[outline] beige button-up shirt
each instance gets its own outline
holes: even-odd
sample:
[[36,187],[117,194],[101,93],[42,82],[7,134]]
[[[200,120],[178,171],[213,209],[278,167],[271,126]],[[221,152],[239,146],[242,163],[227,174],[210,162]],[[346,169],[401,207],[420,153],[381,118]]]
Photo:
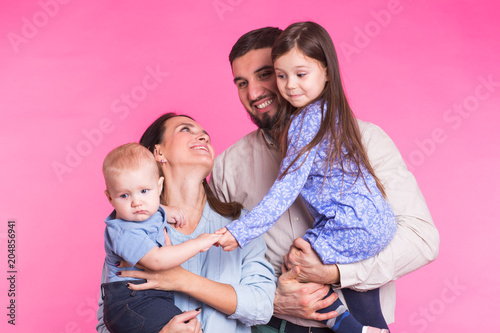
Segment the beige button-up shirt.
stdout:
[[[396,146],[386,133],[376,125],[358,120],[363,143],[367,151],[370,162],[377,176],[384,185],[388,200],[396,216],[398,223],[397,233],[389,245],[376,256],[356,263],[338,265],[341,279],[340,284],[341,288],[350,288],[362,291],[380,287],[381,306],[387,323],[394,323],[395,300],[396,300],[394,280],[427,264],[437,257],[439,244],[439,236],[421,192],[414,177],[408,170]],[[226,150],[216,158],[210,181],[218,196],[225,201],[236,201],[242,203],[245,209],[250,210],[263,198],[278,176],[281,155],[275,144],[270,141],[261,129],[248,134]],[[283,256],[287,254],[294,239],[302,237],[307,229],[312,228],[313,219],[299,197],[295,202],[268,232],[263,235],[268,247],[267,258],[276,270],[276,274],[280,276]],[[275,316],[302,326],[323,326],[320,323],[284,315]],[[340,291],[339,295],[344,302]]]

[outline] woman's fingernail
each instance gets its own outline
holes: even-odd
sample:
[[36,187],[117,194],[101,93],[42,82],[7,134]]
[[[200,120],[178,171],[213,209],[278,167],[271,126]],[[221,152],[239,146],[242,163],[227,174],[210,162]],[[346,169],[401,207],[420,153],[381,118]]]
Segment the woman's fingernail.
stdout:
[[129,288],[130,284],[128,283],[127,282],[125,286],[128,288]]
[[120,270],[119,272],[116,273],[116,275],[120,276],[121,274]]
[[115,263],[115,267],[117,267],[121,264],[120,263],[119,261]]
[[194,310],[196,311],[201,311],[201,308],[203,307],[199,307]]

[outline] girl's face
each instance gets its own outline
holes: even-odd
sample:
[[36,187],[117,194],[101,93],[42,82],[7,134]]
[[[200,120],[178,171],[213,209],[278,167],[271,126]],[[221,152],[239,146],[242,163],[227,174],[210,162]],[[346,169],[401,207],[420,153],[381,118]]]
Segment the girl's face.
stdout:
[[323,91],[328,80],[326,69],[321,62],[306,56],[299,50],[295,47],[288,52],[276,59],[274,63],[278,88],[282,96],[295,107],[299,108],[307,105],[319,97]]
[[188,117],[178,116],[169,119],[164,123],[165,131],[162,140],[163,143],[156,146],[156,151],[161,154],[161,159],[164,159],[167,164],[173,167],[178,166],[182,167],[195,166],[201,166],[208,170],[207,176],[213,168],[214,150],[210,142],[210,138],[207,132],[196,122]]

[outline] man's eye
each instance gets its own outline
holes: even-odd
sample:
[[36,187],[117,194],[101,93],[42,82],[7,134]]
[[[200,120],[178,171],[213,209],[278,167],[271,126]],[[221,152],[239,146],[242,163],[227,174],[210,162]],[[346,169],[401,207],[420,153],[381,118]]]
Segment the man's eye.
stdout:
[[141,192],[143,194],[145,194],[149,192],[149,189],[142,189]]
[[261,72],[260,79],[266,79],[270,77],[270,75],[271,77],[273,73],[271,72],[263,72],[262,74]]
[[182,126],[181,131],[190,132],[190,128],[186,126],[184,127],[183,128]]
[[241,89],[246,87],[246,82],[238,82],[237,85],[238,89]]

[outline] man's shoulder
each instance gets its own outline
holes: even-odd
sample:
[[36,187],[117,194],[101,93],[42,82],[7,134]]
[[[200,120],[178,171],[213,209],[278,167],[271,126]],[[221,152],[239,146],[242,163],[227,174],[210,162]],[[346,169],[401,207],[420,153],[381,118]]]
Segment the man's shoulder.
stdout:
[[361,134],[365,133],[364,132],[373,130],[380,129],[380,127],[372,123],[358,119],[356,119],[358,123],[358,124]]
[[358,119],[357,118],[358,125],[360,132],[362,140],[363,141],[365,142],[376,139],[381,139],[388,136],[387,135],[378,125],[365,121]]
[[240,139],[225,150],[221,154],[216,157],[216,163],[222,163],[223,161],[232,160],[233,157],[237,157],[245,154],[250,150],[252,150],[255,146],[263,144],[263,134],[260,130],[256,130],[249,133]]

